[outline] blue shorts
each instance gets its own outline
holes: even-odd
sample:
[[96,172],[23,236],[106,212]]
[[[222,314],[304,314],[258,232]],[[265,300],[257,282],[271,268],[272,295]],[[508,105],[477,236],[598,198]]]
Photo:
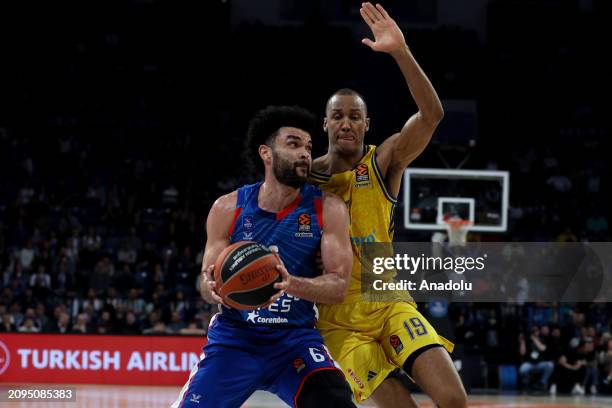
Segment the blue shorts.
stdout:
[[313,328],[296,328],[276,329],[264,327],[258,328],[246,328],[218,314],[209,328],[208,341],[198,365],[194,367],[188,380],[173,407],[223,408],[239,408],[256,390],[264,390],[275,394],[291,407],[295,407],[297,398],[304,382],[313,373],[323,370],[340,370],[329,354],[318,331]]

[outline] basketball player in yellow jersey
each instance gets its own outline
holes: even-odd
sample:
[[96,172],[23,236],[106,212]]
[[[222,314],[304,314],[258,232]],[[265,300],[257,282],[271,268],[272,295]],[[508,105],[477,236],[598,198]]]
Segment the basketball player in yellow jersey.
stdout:
[[354,260],[348,296],[341,305],[319,305],[320,316],[318,326],[333,357],[342,367],[359,403],[370,397],[381,408],[418,406],[397,378],[388,375],[400,367],[442,408],[467,407],[467,395],[447,351],[452,351],[452,344],[437,334],[435,330],[417,310],[408,294],[405,301],[389,302],[360,302],[360,243],[365,242],[391,242],[393,234],[393,214],[404,170],[426,147],[443,115],[441,103],[432,85],[413,57],[398,26],[381,6],[364,3],[360,9],[361,15],[372,31],[376,40],[363,39],[363,43],[375,51],[388,53],[394,58],[404,76],[411,94],[418,107],[418,112],[411,116],[399,132],[389,137],[378,147],[364,144],[364,137],[370,125],[365,102],[359,94],[349,89],[338,90],[327,102],[324,127],[329,139],[328,153],[313,162],[311,180],[325,190],[336,193],[348,204],[351,221],[351,232]]

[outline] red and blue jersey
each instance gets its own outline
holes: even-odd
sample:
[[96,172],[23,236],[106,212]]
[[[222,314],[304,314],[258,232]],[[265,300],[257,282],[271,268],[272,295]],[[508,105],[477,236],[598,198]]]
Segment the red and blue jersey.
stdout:
[[[312,278],[321,275],[315,261],[320,245],[323,225],[322,214],[322,192],[318,187],[308,184],[301,187],[298,197],[289,206],[277,213],[268,212],[258,207],[258,193],[263,182],[239,187],[235,216],[230,231],[230,243],[247,240],[255,241],[264,245],[278,247],[280,256],[290,274],[301,277]],[[314,303],[285,294],[275,303],[267,307],[251,311],[247,311],[222,307],[222,316],[242,325],[257,327],[283,328],[288,327],[314,327],[317,312]]]

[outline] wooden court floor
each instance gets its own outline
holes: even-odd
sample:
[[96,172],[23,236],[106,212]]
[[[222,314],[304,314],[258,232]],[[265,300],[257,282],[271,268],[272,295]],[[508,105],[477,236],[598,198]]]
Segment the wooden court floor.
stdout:
[[[116,386],[110,385],[73,385],[76,391],[76,402],[0,402],[0,408],[41,408],[45,407],[60,408],[118,408],[149,407],[154,408],[169,407],[176,398],[181,388],[179,387]],[[612,398],[596,397],[576,397],[562,396],[552,397],[544,396],[540,397],[513,395],[470,395],[469,400],[469,406],[477,408],[568,408],[585,407],[612,408]],[[286,405],[274,395],[262,392],[258,392],[252,396],[242,408],[269,408],[286,407]],[[418,395],[417,399],[423,408],[433,408],[433,404],[424,396]],[[47,387],[43,383],[30,386],[36,388]],[[59,389],[62,385],[54,384],[47,386]],[[14,387],[26,388],[25,384],[19,384]],[[3,389],[8,388],[9,384],[0,384]],[[366,403],[363,407],[369,407]]]

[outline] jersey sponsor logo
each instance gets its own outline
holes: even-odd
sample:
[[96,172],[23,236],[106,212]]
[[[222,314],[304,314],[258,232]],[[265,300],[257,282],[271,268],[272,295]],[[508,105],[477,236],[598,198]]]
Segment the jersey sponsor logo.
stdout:
[[254,226],[254,219],[252,215],[246,215],[243,219],[243,227],[245,231],[243,231],[243,240],[253,240],[253,234],[252,229]]
[[313,232],[312,234],[311,229],[312,219],[310,213],[301,213],[298,218],[298,232],[295,233],[295,237],[301,238],[305,238],[313,237]]
[[363,383],[353,370],[350,367],[348,370],[349,375],[358,386],[362,389],[364,388],[364,384]]
[[402,351],[404,347],[399,336],[395,335],[391,335],[390,338],[390,343],[393,348],[398,355],[401,351]]
[[293,362],[293,366],[298,374],[299,373],[307,366],[302,358],[295,358]]
[[247,230],[249,230],[253,228],[254,224],[253,216],[249,215],[248,215],[244,217],[243,223],[243,227]]
[[288,318],[280,317],[260,317],[258,310],[254,310],[249,312],[246,318],[246,322],[251,322],[255,324],[259,323],[264,324],[284,324],[289,322]]
[[359,236],[351,237],[351,240],[353,244],[357,245],[369,242],[376,242],[376,230],[374,229],[371,233],[365,236]]

